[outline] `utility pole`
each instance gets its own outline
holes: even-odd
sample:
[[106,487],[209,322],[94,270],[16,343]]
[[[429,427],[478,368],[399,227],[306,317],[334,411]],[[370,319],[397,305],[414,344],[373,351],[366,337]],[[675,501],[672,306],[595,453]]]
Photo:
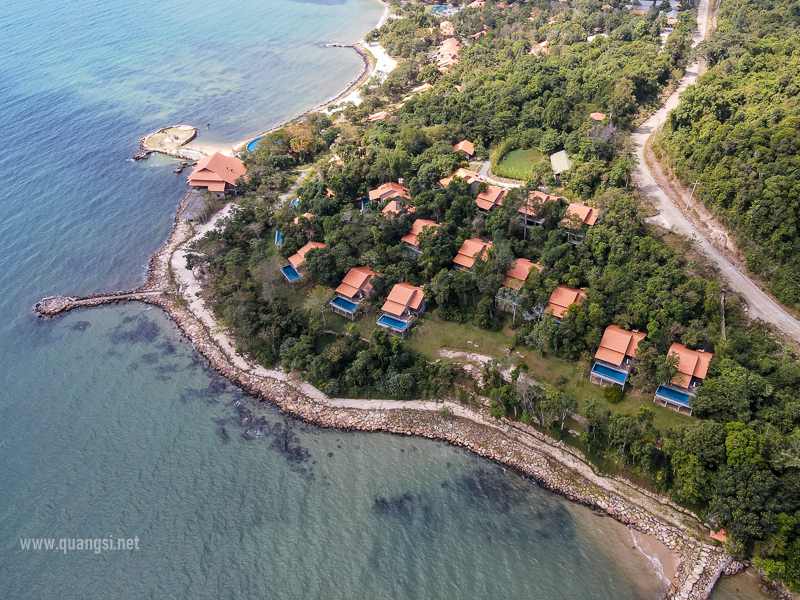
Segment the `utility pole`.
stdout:
[[693,185],[693,188],[686,206],[685,210],[688,210],[689,206],[689,204],[692,198],[695,191],[696,187],[700,182],[699,181],[695,181]]

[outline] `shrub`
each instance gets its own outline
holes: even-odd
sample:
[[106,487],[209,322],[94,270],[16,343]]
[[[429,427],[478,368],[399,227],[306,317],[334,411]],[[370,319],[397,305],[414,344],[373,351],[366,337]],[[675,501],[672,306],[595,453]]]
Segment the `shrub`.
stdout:
[[603,396],[605,400],[611,404],[617,404],[623,400],[624,394],[623,390],[614,386],[609,386],[604,389]]

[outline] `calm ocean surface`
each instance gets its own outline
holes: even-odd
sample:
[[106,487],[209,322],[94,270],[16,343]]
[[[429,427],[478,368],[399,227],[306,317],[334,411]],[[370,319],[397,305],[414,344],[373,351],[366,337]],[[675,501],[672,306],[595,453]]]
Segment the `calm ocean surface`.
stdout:
[[[38,322],[29,309],[42,295],[128,289],[142,283],[148,258],[166,239],[186,178],[172,174],[173,160],[155,157],[140,163],[130,162],[140,136],[166,124],[212,124],[199,141],[232,142],[260,132],[333,96],[361,71],[361,59],[351,51],[319,48],[320,42],[355,42],[375,25],[383,9],[371,0],[308,2],[243,0],[234,4],[141,0],[133,5],[95,1],[27,2],[10,0],[0,21],[0,167],[6,182],[0,194],[0,508],[0,598],[435,598],[646,599],[659,597],[663,590],[648,560],[630,546],[626,530],[463,451],[430,441],[319,430],[288,420],[270,407],[257,406],[208,369],[161,311],[137,304],[71,313],[54,321]],[[99,553],[21,550],[19,538],[92,538],[137,536],[140,550]],[[254,420],[265,424],[266,437],[248,443],[241,434]]]

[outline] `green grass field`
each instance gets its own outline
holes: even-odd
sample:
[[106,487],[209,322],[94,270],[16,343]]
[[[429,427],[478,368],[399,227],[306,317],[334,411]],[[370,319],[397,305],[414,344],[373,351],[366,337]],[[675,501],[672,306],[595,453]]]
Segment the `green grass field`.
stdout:
[[511,177],[517,179],[527,179],[530,175],[534,166],[539,162],[543,162],[546,158],[543,154],[536,149],[518,149],[510,152],[493,168],[493,172],[500,176]]

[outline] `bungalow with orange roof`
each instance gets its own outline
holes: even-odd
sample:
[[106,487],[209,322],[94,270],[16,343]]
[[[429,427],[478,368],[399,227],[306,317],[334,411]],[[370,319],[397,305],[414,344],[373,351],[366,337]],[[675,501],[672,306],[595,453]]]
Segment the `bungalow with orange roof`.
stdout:
[[489,212],[498,206],[502,206],[502,200],[508,191],[498,186],[489,185],[485,191],[480,193],[476,198],[476,203],[479,210],[485,213]]
[[492,243],[478,238],[472,238],[464,241],[456,256],[453,261],[457,270],[470,270],[473,266],[478,255],[485,261],[488,257],[488,251],[492,248]]
[[[538,57],[544,54],[549,54],[549,43],[547,40],[541,41],[543,42],[533,44],[529,52],[529,55],[533,55]],[[532,17],[531,20],[535,20]]]
[[673,343],[668,352],[668,356],[677,355],[678,361],[676,375],[669,381],[658,386],[655,395],[654,402],[676,408],[679,413],[684,409],[688,410],[688,414],[692,415],[692,409],[689,404],[691,398],[695,396],[695,390],[706,377],[713,354],[707,353],[703,350],[691,350],[678,343]]
[[624,390],[625,384],[631,369],[631,359],[635,357],[635,352],[640,341],[645,338],[647,334],[636,331],[627,331],[615,325],[610,325],[605,331],[595,356],[596,360],[590,373],[590,382],[602,385],[608,384],[619,387]]
[[390,200],[382,210],[382,213],[389,218],[391,218],[404,211],[407,213],[414,213],[415,209],[413,205],[402,203],[398,203],[395,199]]
[[543,209],[546,202],[558,200],[557,196],[548,194],[538,190],[533,190],[529,195],[524,204],[517,211],[524,216],[524,228],[529,229],[536,225],[542,226],[546,219]]
[[580,289],[574,289],[564,285],[559,285],[552,293],[547,305],[545,311],[553,314],[559,322],[567,314],[569,307],[573,304],[578,304],[586,298],[585,292]]
[[280,268],[285,277],[290,283],[294,283],[300,280],[302,276],[300,268],[305,262],[308,251],[315,248],[325,248],[325,243],[309,242],[299,249],[297,253],[289,257],[288,260],[290,264]]
[[569,242],[573,244],[578,244],[585,238],[585,227],[593,226],[597,221],[599,217],[599,210],[579,203],[571,203],[569,206],[565,215],[561,222],[567,233]]
[[518,258],[513,261],[510,268],[506,273],[506,277],[502,285],[515,290],[520,290],[527,279],[530,273],[534,268],[541,272],[542,268],[540,264],[536,263],[524,258]]
[[211,155],[203,157],[197,164],[195,168],[187,178],[189,185],[195,187],[204,187],[210,192],[222,195],[235,190],[237,180],[246,175],[246,169],[243,162],[239,158],[226,156],[217,152]]
[[474,157],[475,153],[475,149],[473,143],[467,140],[463,140],[454,146],[454,152],[463,152],[466,156],[469,161]]
[[423,219],[417,219],[414,222],[410,233],[402,237],[401,240],[413,253],[421,253],[418,236],[426,229],[431,228],[437,228],[441,225],[434,221]]
[[457,177],[465,180],[470,187],[471,193],[475,193],[479,184],[484,182],[477,172],[463,168],[459,168],[451,175],[439,181],[440,185],[444,188],[447,188],[453,179]]
[[329,302],[334,312],[352,320],[354,320],[357,309],[362,300],[368,297],[372,292],[372,286],[370,282],[375,273],[367,266],[353,268],[347,273],[342,282],[336,289],[337,296]]
[[600,122],[604,120],[607,116],[605,113],[596,112],[592,112],[591,114],[590,112],[590,117],[592,120]]
[[425,309],[424,291],[422,287],[414,286],[408,283],[399,283],[394,286],[382,308],[383,315],[377,320],[377,324],[390,333],[404,337],[416,319]]
[[295,225],[299,224],[299,219],[302,217],[310,220],[314,215],[311,213],[307,212],[297,217],[292,221]]
[[393,182],[388,182],[381,185],[377,188],[368,192],[369,201],[381,202],[390,198],[398,197],[407,199],[411,199],[409,188],[399,183]]

